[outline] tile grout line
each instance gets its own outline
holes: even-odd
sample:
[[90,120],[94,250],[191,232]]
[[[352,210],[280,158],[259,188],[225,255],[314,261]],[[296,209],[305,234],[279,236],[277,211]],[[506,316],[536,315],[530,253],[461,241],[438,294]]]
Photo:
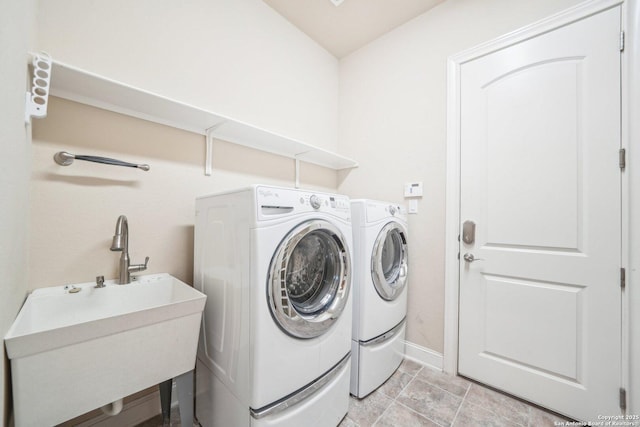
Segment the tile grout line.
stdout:
[[[411,382],[415,379],[418,374],[424,367],[422,367],[414,374],[413,374],[410,380],[405,386],[401,388],[400,392],[394,397],[393,398],[381,392],[383,395],[389,397],[392,401],[390,405],[386,408],[374,422],[371,427],[375,426],[393,404],[396,403],[396,402],[401,405],[404,406],[399,402],[396,401],[398,397]],[[396,372],[399,371],[408,375],[412,375],[407,372],[403,371],[398,368]],[[395,375],[395,373],[391,375]]]
[[407,406],[400,402],[397,402],[398,404],[399,405],[423,418],[424,418],[437,425],[443,427],[447,427],[449,426],[444,426],[439,422],[430,418],[430,417],[425,414],[419,412]]
[[[461,398],[461,396],[455,394],[443,388],[438,385],[433,383],[426,378],[420,379],[425,382],[431,386],[436,388],[452,396],[457,398]],[[467,385],[467,390],[462,398],[463,400],[470,388],[471,384]]]
[[454,425],[458,415],[464,403],[471,388],[471,384],[469,384],[465,393],[461,400],[460,404],[452,420],[450,425],[452,426]]
[[[395,402],[404,407],[438,425],[442,426],[442,424],[432,419],[425,414],[420,413],[405,405],[401,402],[397,401],[397,399],[400,395],[413,381],[417,379],[424,382],[429,385],[455,398],[460,398],[460,403],[452,420],[449,426],[452,426],[455,421],[465,399],[471,387],[471,383],[468,384],[464,394],[462,397],[455,394],[433,383],[426,378],[418,378],[420,372],[426,369],[431,369],[424,366],[422,366],[413,376],[409,382],[407,383],[393,400],[392,404]],[[373,425],[374,427],[382,415],[376,420],[376,421]],[[388,408],[387,407],[383,413],[384,414]],[[408,372],[400,371],[406,373]]]
[[[472,407],[478,408],[488,413],[492,416],[496,418],[501,419],[510,423],[514,425],[514,426],[527,427],[529,423],[529,417],[531,410],[531,405],[527,404],[523,402],[527,408],[526,411],[526,425],[521,424],[517,421],[507,416],[501,414],[488,407],[483,406],[478,402],[469,401],[468,405]],[[482,389],[491,390],[484,386],[471,383],[468,390],[465,396],[465,400],[472,387],[474,385]],[[503,399],[496,403],[501,407],[505,407]],[[497,394],[507,398],[511,398],[509,396],[500,392],[496,392]]]

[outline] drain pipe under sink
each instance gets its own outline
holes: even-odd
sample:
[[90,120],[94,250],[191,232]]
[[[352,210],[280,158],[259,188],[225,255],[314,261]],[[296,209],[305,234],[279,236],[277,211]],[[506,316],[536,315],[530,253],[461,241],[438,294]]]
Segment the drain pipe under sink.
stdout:
[[101,409],[103,413],[109,416],[114,416],[119,414],[123,408],[123,399],[119,399],[109,404],[102,406]]

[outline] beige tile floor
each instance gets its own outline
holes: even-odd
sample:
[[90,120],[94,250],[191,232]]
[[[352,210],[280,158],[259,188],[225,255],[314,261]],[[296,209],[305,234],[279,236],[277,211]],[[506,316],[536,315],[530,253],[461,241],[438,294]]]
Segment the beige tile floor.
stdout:
[[564,419],[506,395],[492,390],[462,378],[444,374],[406,359],[391,378],[375,391],[362,400],[351,397],[348,414],[338,427],[384,427],[388,426],[399,427],[419,426],[436,427],[442,426],[479,427],[534,427],[555,426],[554,422],[567,421]]
[[[342,421],[338,427],[443,427],[447,426],[462,427],[537,427],[554,426],[554,422],[567,421],[562,418],[504,394],[492,390],[462,378],[444,374],[406,359],[394,374],[378,389],[362,400],[351,397],[347,416]],[[135,427],[155,427],[162,426],[162,416],[157,416]],[[180,426],[178,409],[174,408],[171,415],[171,426]]]

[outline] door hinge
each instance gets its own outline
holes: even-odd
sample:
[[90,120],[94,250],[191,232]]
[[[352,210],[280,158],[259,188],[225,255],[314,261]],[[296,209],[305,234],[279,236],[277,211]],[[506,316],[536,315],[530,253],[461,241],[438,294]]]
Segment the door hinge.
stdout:
[[619,45],[619,49],[621,52],[624,51],[625,43],[625,35],[624,31],[622,31],[620,32]]
[[619,392],[620,407],[622,410],[626,410],[627,405],[626,404],[626,389],[620,387]]
[[619,167],[622,171],[623,170],[626,168],[626,151],[624,148],[620,148],[622,149],[619,149]]
[[620,271],[620,286],[623,290],[625,288],[626,284],[626,272],[625,268],[621,268]]

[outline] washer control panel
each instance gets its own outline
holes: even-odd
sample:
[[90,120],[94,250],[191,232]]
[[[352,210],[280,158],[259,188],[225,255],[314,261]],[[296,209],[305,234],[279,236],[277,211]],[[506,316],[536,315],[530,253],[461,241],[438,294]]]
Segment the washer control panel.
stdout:
[[345,211],[349,211],[350,209],[350,202],[348,198],[346,197],[330,197],[330,205],[334,208],[338,210]]
[[333,214],[340,217],[350,218],[350,202],[348,197],[341,195],[317,192],[310,192],[302,190],[288,189],[264,186],[258,186],[256,191],[258,208],[264,216],[272,216],[282,214],[293,214],[307,212],[320,212]]
[[349,211],[350,207],[350,203],[348,197],[344,196],[315,193],[302,193],[299,198],[300,205],[310,207],[314,210],[319,211],[325,210],[338,211]]
[[313,194],[314,195],[311,195],[309,200],[312,207],[317,210],[318,209],[321,207],[322,203],[320,199],[317,195]]

